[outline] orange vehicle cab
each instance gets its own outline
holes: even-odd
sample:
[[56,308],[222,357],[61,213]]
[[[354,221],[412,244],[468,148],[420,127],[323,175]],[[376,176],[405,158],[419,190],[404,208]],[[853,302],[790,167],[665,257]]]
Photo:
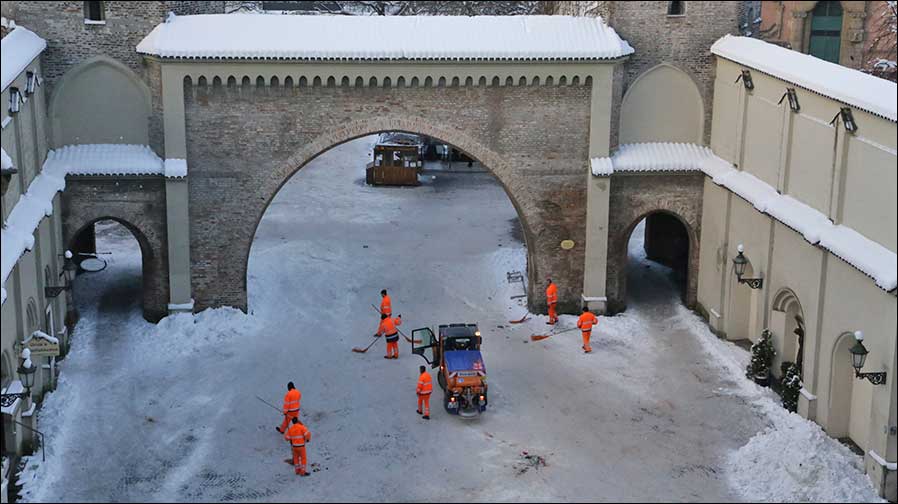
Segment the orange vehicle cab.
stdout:
[[450,324],[438,326],[438,337],[427,327],[413,330],[413,353],[421,356],[434,368],[439,367],[437,379],[444,392],[444,406],[447,412],[467,418],[477,417],[484,412],[488,403],[488,394],[487,375],[481,352],[481,334],[476,324]]

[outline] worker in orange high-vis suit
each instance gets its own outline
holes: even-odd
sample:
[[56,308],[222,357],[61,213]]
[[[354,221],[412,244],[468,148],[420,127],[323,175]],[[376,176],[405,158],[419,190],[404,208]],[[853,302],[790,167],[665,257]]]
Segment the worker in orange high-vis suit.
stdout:
[[295,388],[293,382],[290,382],[286,385],[288,390],[284,398],[283,406],[284,418],[282,425],[276,428],[278,432],[283,433],[285,432],[291,420],[299,417],[300,411],[301,392]]
[[391,298],[388,294],[386,289],[383,289],[381,292],[382,299],[380,307],[380,311],[381,315],[385,315],[389,317],[392,316]]
[[557,287],[554,283],[551,278],[547,278],[548,284],[546,291],[546,297],[548,308],[548,315],[549,317],[548,324],[554,324],[558,321],[556,307],[558,297],[557,294]]
[[592,351],[590,344],[590,338],[592,329],[598,322],[597,317],[584,306],[582,315],[578,318],[577,326],[582,330],[583,345],[582,347],[585,353],[591,353]]
[[296,475],[307,476],[311,475],[306,471],[307,459],[305,444],[311,440],[311,433],[297,417],[292,418],[292,424],[289,429],[285,434],[285,439],[291,443],[292,455]]
[[423,419],[430,420],[430,415],[429,402],[433,388],[431,375],[426,371],[426,367],[422,365],[419,369],[420,373],[416,390],[418,401],[418,405],[417,414],[423,414]]
[[387,345],[386,350],[387,354],[383,358],[390,359],[398,359],[399,354],[398,349],[398,342],[399,334],[396,326],[401,325],[401,314],[394,319],[382,313],[380,325],[377,332],[374,336],[376,337],[385,336]]

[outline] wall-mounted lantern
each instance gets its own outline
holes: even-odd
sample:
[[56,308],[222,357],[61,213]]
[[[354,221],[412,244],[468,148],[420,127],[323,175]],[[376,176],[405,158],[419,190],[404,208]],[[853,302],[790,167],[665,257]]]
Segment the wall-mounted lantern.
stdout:
[[31,95],[36,91],[36,88],[42,85],[42,81],[40,77],[34,72],[30,71],[26,73],[26,87],[25,92],[27,97]]
[[9,109],[8,109],[11,114],[18,113],[23,102],[23,98],[18,88],[9,88]]
[[856,132],[858,128],[856,123],[854,120],[853,115],[849,107],[842,107],[840,111],[840,115],[843,123],[847,131],[852,133]]
[[45,286],[45,298],[55,298],[61,293],[72,289],[72,284],[74,280],[74,275],[78,268],[73,259],[73,254],[67,250],[64,254],[64,259],[63,272],[59,275],[64,278],[64,284],[61,286]]
[[749,70],[743,69],[740,75],[735,82],[739,82],[741,80],[746,90],[752,91],[754,87],[751,74]]
[[734,270],[740,284],[746,284],[753,289],[761,289],[763,285],[763,278],[743,278],[747,264],[750,263],[744,254],[744,246],[740,243],[737,248],[738,253],[736,257],[733,258]]
[[886,372],[862,373],[860,371],[864,365],[869,352],[862,343],[864,337],[862,331],[855,331],[854,336],[857,342],[849,350],[851,354],[852,362],[856,374],[856,378],[861,379],[866,379],[875,385],[883,385],[886,381]]
[[787,88],[786,92],[781,98],[778,103],[778,104],[782,103],[783,99],[788,98],[789,107],[792,112],[800,112],[800,106],[796,92],[794,88]]

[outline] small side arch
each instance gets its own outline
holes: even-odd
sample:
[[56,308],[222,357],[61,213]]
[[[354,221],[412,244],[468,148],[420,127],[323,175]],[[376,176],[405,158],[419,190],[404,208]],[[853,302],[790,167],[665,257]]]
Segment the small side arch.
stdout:
[[679,142],[700,144],[703,142],[705,109],[700,88],[691,75],[676,66],[666,63],[662,63],[651,68],[636,78],[628,88],[621,103],[620,120],[620,143],[657,142]]
[[149,141],[148,126],[151,113],[151,94],[149,88],[130,68],[118,61],[105,56],[96,56],[86,60],[70,70],[58,81],[50,99],[49,108],[53,148],[74,144],[117,143],[147,145]]
[[805,316],[799,298],[792,289],[785,287],[779,290],[773,298],[769,320],[769,328],[773,334],[774,344],[777,350],[772,371],[776,376],[780,376],[780,366],[782,362],[792,362],[798,365],[799,369],[803,368],[803,357],[805,329]]

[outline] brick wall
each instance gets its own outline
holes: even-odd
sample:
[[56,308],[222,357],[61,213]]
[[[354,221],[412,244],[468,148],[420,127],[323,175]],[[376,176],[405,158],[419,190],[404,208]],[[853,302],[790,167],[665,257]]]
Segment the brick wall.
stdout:
[[[186,121],[190,183],[191,246],[193,294],[199,309],[223,304],[246,308],[246,265],[255,230],[270,200],[284,181],[309,159],[336,144],[358,136],[388,129],[403,129],[440,138],[479,158],[500,179],[520,213],[528,248],[532,308],[539,309],[547,273],[559,283],[561,307],[570,313],[577,309],[582,288],[584,261],[586,194],[584,179],[587,170],[590,86],[503,86],[380,88],[328,87],[250,87],[187,88]],[[558,246],[563,239],[573,239],[577,246],[566,252]]]
[[142,58],[136,51],[137,44],[158,24],[163,21],[169,10],[179,14],[194,14],[206,12],[223,12],[225,2],[195,2],[131,1],[105,1],[105,24],[85,24],[84,1],[20,1],[15,3],[16,22],[27,27],[48,41],[48,47],[41,57],[45,79],[50,88],[70,68],[93,56],[104,55],[120,61],[142,76],[144,72]]
[[703,98],[705,110],[705,142],[709,144],[713,97],[714,67],[710,47],[720,37],[729,33],[738,34],[739,18],[743,11],[742,2],[710,1],[685,1],[685,16],[667,16],[667,2],[647,1],[631,1],[627,2],[614,2],[610,22],[619,35],[631,44],[636,52],[625,65],[624,74],[623,93],[645,71],[663,62],[670,63],[687,72],[696,80]]
[[99,220],[111,219],[119,222],[131,231],[141,248],[143,285],[142,284],[144,317],[154,323],[166,315],[169,296],[168,285],[167,238],[165,215],[165,180],[158,177],[67,177],[66,189],[62,194],[63,241],[69,247],[75,243],[80,231]]
[[627,247],[634,228],[642,219],[655,212],[661,212],[676,216],[685,227],[690,239],[687,282],[684,302],[691,307],[695,304],[697,295],[699,247],[701,232],[704,175],[700,173],[640,173],[636,174],[615,174],[611,180],[608,257],[607,268],[607,284],[608,310],[612,313],[626,309],[627,289]]

